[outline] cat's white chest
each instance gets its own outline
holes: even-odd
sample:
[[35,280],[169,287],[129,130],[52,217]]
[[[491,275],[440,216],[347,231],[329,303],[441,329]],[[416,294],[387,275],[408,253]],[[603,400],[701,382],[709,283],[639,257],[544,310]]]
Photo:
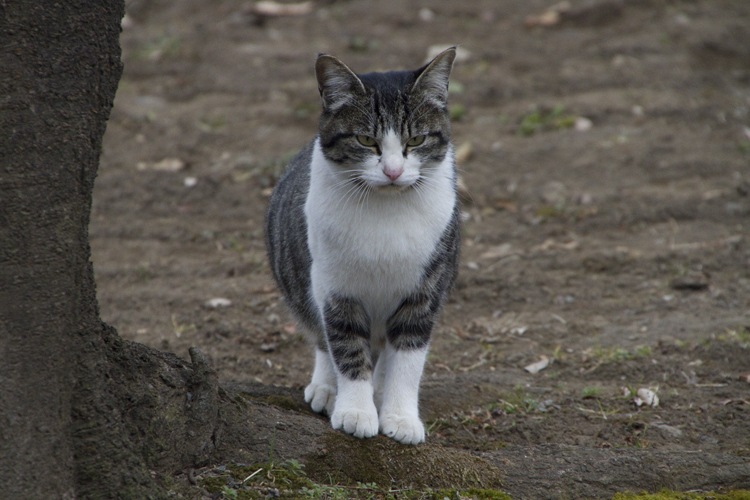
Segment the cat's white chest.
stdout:
[[430,184],[429,189],[399,193],[372,193],[365,199],[352,194],[346,186],[342,187],[331,173],[332,167],[323,156],[317,143],[313,154],[310,190],[305,208],[307,217],[309,246],[313,260],[312,271],[313,295],[320,306],[329,293],[344,294],[362,300],[375,321],[391,314],[405,296],[418,287],[423,271],[452,216],[455,194],[450,176],[452,170],[451,159],[446,158],[445,175]]

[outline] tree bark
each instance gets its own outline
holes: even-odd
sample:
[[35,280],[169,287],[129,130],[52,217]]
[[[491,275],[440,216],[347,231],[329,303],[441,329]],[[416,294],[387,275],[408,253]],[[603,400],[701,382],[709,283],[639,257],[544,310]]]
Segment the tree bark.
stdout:
[[[125,4],[120,0],[97,2],[76,0],[68,2],[0,2],[0,355],[2,387],[0,394],[0,478],[12,478],[3,490],[6,498],[73,498],[86,495],[88,488],[113,477],[94,478],[87,473],[97,459],[105,459],[98,468],[110,468],[116,476],[126,465],[96,454],[101,439],[120,440],[122,433],[116,422],[109,418],[106,392],[97,394],[107,373],[100,345],[109,332],[100,324],[87,235],[93,185],[105,127],[122,70],[118,37]],[[150,493],[150,479],[143,473],[132,492]],[[107,489],[123,493],[123,478],[116,478]]]

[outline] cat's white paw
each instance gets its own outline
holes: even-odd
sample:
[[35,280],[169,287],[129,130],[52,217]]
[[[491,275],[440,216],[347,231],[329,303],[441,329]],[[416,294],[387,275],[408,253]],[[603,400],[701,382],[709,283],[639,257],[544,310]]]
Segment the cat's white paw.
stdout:
[[381,416],[380,423],[380,430],[384,435],[404,444],[416,445],[425,441],[425,432],[423,423],[417,416],[399,415],[390,414]]
[[340,429],[359,438],[368,438],[377,435],[378,431],[378,416],[374,404],[372,407],[367,409],[352,408],[340,409],[335,409],[331,417],[331,424],[334,429]]
[[304,394],[306,402],[310,404],[313,411],[317,413],[325,413],[328,415],[332,415],[334,411],[337,390],[333,385],[311,382],[306,388]]

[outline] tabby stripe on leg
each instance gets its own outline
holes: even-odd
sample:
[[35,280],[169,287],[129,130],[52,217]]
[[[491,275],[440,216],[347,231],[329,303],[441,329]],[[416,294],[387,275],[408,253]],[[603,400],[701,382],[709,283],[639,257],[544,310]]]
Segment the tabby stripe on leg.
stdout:
[[439,300],[426,294],[418,292],[404,299],[395,312],[388,320],[386,332],[389,343],[397,349],[419,349],[424,347],[428,344],[431,332],[439,306]]
[[439,310],[455,279],[460,239],[459,213],[457,207],[454,211],[452,220],[439,241],[428,264],[425,268],[418,291],[405,298],[388,320],[386,326],[388,342],[397,349],[420,349],[427,345]]
[[370,378],[372,370],[372,362],[370,352],[370,319],[361,302],[355,299],[333,295],[325,302],[323,314],[329,350],[336,366],[343,375],[352,380],[363,380]]

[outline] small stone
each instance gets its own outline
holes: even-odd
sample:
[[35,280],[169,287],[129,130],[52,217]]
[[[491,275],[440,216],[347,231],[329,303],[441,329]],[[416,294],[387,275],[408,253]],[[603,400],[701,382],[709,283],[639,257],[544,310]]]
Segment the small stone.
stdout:
[[232,305],[231,300],[224,298],[214,298],[209,300],[205,304],[205,306],[211,308],[215,308],[228,307]]
[[431,22],[435,17],[435,13],[430,9],[426,7],[420,9],[418,15],[419,19],[423,22]]
[[658,424],[654,426],[659,429],[669,436],[676,438],[682,436],[682,431],[675,427],[664,424]]
[[574,127],[576,131],[583,132],[589,131],[593,127],[593,123],[590,119],[583,117],[577,117],[574,123]]
[[272,313],[271,313],[266,318],[269,323],[273,324],[277,324],[280,322],[280,318],[278,314]]
[[637,396],[634,400],[637,406],[645,405],[655,407],[659,405],[659,399],[655,392],[645,388],[639,388],[637,391]]
[[264,352],[271,352],[276,350],[278,346],[276,343],[263,343],[265,344],[261,344],[260,349]]

